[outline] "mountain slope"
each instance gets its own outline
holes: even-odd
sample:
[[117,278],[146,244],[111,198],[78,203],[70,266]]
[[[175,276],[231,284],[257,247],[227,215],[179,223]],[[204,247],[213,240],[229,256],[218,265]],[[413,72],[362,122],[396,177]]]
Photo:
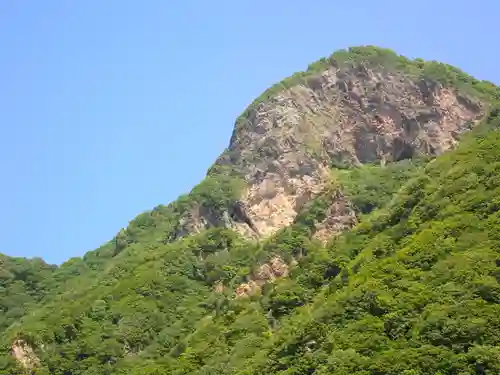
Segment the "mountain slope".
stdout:
[[139,215],[108,244],[68,262],[47,276],[50,293],[2,332],[0,373],[75,374],[296,374],[357,373],[361,374],[478,373],[497,372],[497,280],[496,275],[499,156],[498,111],[489,112],[494,101],[500,98],[500,90],[487,82],[478,81],[447,65],[403,58],[386,49],[360,47],[338,52],[310,66],[309,71],[292,76],[258,98],[237,121],[229,147],[216,162],[205,179],[188,194],[169,204]]
[[259,352],[251,373],[294,373],[337,374],[470,374],[495,374],[500,372],[500,294],[500,245],[499,228],[500,220],[500,116],[497,110],[486,125],[494,129],[467,140],[455,151],[438,158],[401,190],[387,207],[328,247],[339,268],[339,276],[317,295],[312,303],[296,311],[270,341],[264,353]]
[[10,257],[0,254],[0,332],[4,330],[12,323],[24,315],[26,311],[42,299],[47,293],[51,291],[54,287],[51,281],[55,267],[47,264],[40,259],[34,259],[28,260],[21,258]]
[[[385,208],[374,212],[363,222],[323,248],[309,243],[306,255],[288,279],[278,280],[259,296],[246,300],[227,300],[196,326],[196,330],[185,338],[181,355],[175,361],[164,358],[133,370],[129,368],[122,373],[153,374],[359,374],[409,375],[420,374],[496,374],[500,372],[500,197],[500,110],[496,110],[483,125],[456,150],[445,154],[430,163],[405,185]],[[285,244],[282,238],[276,245]]]

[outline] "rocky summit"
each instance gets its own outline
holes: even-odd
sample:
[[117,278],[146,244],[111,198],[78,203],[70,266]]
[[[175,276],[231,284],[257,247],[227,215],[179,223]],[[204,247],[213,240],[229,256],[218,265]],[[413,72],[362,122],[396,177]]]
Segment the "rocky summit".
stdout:
[[175,201],[140,214],[103,246],[55,267],[40,259],[11,258],[0,253],[0,374],[17,375],[259,375],[266,374],[289,375],[500,375],[500,88],[489,82],[478,80],[447,64],[403,57],[389,50],[370,45],[341,50],[310,65],[306,71],[294,74],[264,92],[236,120],[230,143],[198,185]]
[[[419,60],[411,61],[390,51],[373,47],[361,47],[335,53],[329,58],[312,65],[307,72],[293,76],[264,93],[238,118],[227,150],[217,160],[214,166],[227,165],[244,179],[246,185],[239,198],[240,211],[245,215],[238,215],[234,227],[243,234],[267,237],[284,227],[291,224],[304,205],[322,190],[329,179],[331,166],[356,166],[369,163],[387,163],[424,155],[436,156],[457,145],[460,134],[471,129],[483,116],[488,106],[487,100],[465,83],[452,87],[431,74],[433,68],[437,71],[451,68],[435,63],[426,63]],[[201,211],[188,221],[193,231],[209,227],[214,220]],[[461,75],[450,69],[451,74]]]

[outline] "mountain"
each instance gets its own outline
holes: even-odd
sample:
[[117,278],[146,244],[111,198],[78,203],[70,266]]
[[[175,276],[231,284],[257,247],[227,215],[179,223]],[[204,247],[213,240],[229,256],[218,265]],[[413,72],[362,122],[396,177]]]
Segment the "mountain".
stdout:
[[[500,89],[491,83],[477,80],[447,64],[408,59],[386,49],[366,46],[339,51],[270,88],[252,103],[236,121],[230,143],[194,190],[166,206],[161,205],[136,217],[107,244],[56,268],[36,261],[29,277],[2,270],[9,308],[2,313],[0,374],[206,374],[315,374],[404,375],[427,374],[500,374]],[[15,280],[24,282],[28,299],[11,297],[19,290]]]

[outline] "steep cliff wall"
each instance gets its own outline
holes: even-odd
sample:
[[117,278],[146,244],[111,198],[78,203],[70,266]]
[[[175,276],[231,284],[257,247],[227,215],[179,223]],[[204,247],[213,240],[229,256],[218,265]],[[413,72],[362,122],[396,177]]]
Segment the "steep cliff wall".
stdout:
[[322,189],[332,166],[395,161],[419,155],[437,155],[456,146],[460,133],[471,129],[484,113],[485,103],[472,93],[405,69],[383,66],[362,58],[349,64],[341,64],[334,60],[326,62],[323,69],[292,84],[285,85],[251,106],[237,122],[228,148],[217,161],[215,165],[230,165],[243,176],[248,186],[242,199],[247,215],[261,236],[268,236],[292,222],[303,204]]

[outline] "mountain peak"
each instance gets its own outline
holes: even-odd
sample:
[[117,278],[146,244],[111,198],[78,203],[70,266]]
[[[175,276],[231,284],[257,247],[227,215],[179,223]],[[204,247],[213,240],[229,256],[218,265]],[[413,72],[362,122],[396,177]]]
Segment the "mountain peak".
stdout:
[[453,67],[436,62],[426,62],[420,59],[410,60],[387,49],[370,46],[361,46],[339,51],[310,65],[306,71],[295,74],[270,88],[252,103],[237,120],[228,148],[217,160],[212,172],[222,165],[228,166],[246,182],[246,188],[240,199],[246,209],[246,214],[261,236],[268,236],[285,226],[291,224],[303,205],[322,190],[329,177],[329,170],[332,166],[359,165],[369,163],[386,163],[424,155],[437,155],[456,146],[460,134],[471,129],[484,115],[491,97],[498,94],[496,87],[488,82],[478,81]]

